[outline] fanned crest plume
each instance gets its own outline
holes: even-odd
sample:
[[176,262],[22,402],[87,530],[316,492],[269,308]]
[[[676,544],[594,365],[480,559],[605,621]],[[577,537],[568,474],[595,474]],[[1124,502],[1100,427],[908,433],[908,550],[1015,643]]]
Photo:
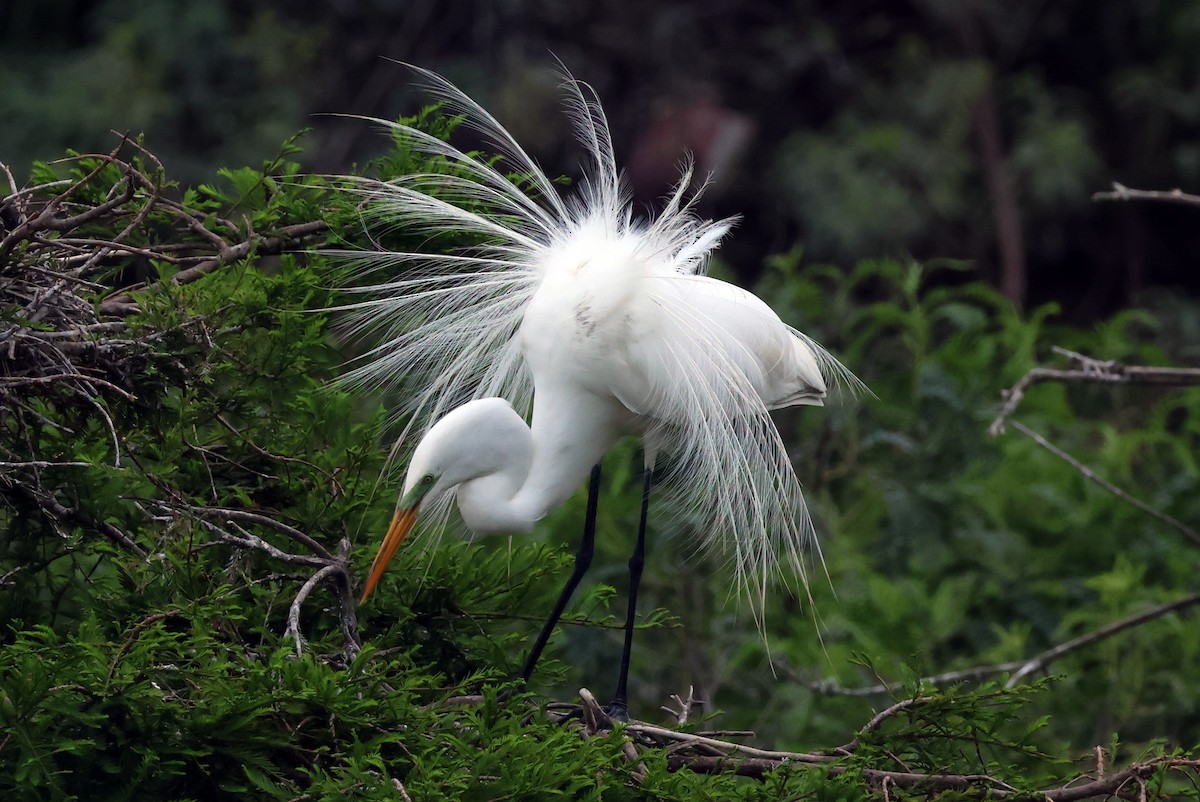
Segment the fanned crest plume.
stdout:
[[[816,544],[800,488],[768,409],[761,383],[723,312],[748,301],[732,287],[726,299],[706,288],[705,303],[695,303],[708,258],[733,221],[705,221],[693,214],[689,165],[656,219],[637,220],[622,188],[605,116],[592,88],[566,75],[567,108],[590,162],[584,178],[564,196],[529,155],[489,113],[437,73],[410,66],[445,111],[481,135],[493,160],[467,153],[430,134],[400,123],[377,121],[412,150],[447,161],[446,173],[410,175],[386,182],[363,180],[354,188],[364,196],[365,221],[374,232],[393,230],[435,238],[449,233],[472,244],[451,253],[360,251],[346,253],[362,283],[350,290],[363,298],[345,305],[349,330],[377,341],[344,378],[353,384],[410,392],[398,413],[409,419],[400,441],[413,444],[446,412],[471,399],[500,396],[527,418],[534,388],[517,336],[527,308],[548,274],[579,248],[607,244],[625,254],[610,283],[636,297],[633,318],[652,334],[639,343],[630,386],[612,386],[611,393],[652,425],[642,436],[649,453],[665,452],[672,465],[665,488],[687,512],[704,547],[732,555],[739,590],[761,606],[768,577],[775,572],[804,581],[803,552]],[[851,374],[812,340],[793,330],[822,379],[857,386]]]

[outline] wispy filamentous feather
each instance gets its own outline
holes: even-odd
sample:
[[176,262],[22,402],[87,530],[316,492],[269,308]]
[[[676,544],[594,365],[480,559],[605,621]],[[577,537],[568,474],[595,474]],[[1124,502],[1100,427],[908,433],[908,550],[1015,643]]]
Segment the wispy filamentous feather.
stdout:
[[[704,545],[732,555],[739,590],[761,603],[767,577],[776,572],[804,579],[803,552],[813,546],[812,525],[786,451],[736,334],[694,302],[695,293],[712,289],[704,275],[707,257],[731,227],[732,221],[705,221],[693,214],[692,171],[687,165],[661,213],[651,221],[635,220],[620,180],[605,116],[591,87],[566,76],[567,108],[592,165],[567,198],[490,114],[438,74],[412,67],[430,92],[485,140],[487,149],[501,157],[497,164],[472,156],[433,136],[403,124],[378,121],[413,150],[449,161],[452,174],[406,176],[389,182],[358,182],[369,227],[434,236],[446,232],[473,235],[477,244],[453,254],[364,251],[343,254],[359,268],[363,284],[350,290],[364,298],[345,305],[350,333],[371,335],[379,344],[362,356],[346,378],[353,383],[375,387],[417,389],[398,412],[410,418],[404,436],[411,444],[449,410],[473,398],[506,397],[520,413],[529,411],[533,389],[517,335],[530,302],[556,259],[586,237],[626,248],[639,274],[612,277],[637,287],[644,318],[653,321],[654,338],[639,351],[648,385],[634,398],[617,397],[653,424],[644,437],[648,452],[667,451],[674,466],[668,485],[694,520]],[[793,330],[828,381],[857,381],[811,339]],[[369,283],[381,271],[394,278]]]

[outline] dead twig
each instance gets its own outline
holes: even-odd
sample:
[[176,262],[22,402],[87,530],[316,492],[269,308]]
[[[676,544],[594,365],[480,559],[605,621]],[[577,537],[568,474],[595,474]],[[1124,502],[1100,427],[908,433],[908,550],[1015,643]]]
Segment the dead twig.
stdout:
[[987,430],[992,437],[1004,433],[1006,422],[1015,412],[1028,389],[1035,384],[1047,381],[1074,383],[1137,384],[1163,386],[1200,386],[1200,368],[1158,367],[1122,364],[1114,361],[1100,361],[1063,349],[1055,348],[1056,352],[1067,357],[1077,364],[1078,368],[1062,369],[1038,367],[1031,369],[1009,389],[1002,391],[1003,404],[997,416]]
[[819,754],[766,750],[729,741],[725,741],[700,734],[677,731],[642,722],[631,722],[625,725],[626,730],[644,735],[690,745],[701,745],[721,750],[724,754],[742,756],[749,758],[770,760],[778,762],[791,762],[809,764],[826,764],[836,760],[833,756]]
[[397,778],[392,778],[392,783],[403,802],[413,802],[402,782]]
[[334,558],[327,549],[312,537],[297,529],[265,514],[232,508],[198,506],[180,502],[160,502],[164,505],[205,518],[261,525],[302,544],[323,560],[327,561]]
[[1013,687],[1032,673],[1045,670],[1050,664],[1064,656],[1129,629],[1172,613],[1181,611],[1200,604],[1200,593],[1194,593],[1169,603],[1157,606],[1146,611],[1114,622],[1091,632],[1058,645],[1027,661],[1012,674],[1006,683],[1006,687]]
[[[1200,604],[1200,591],[1119,620],[1054,646],[1032,657],[995,664],[980,666],[923,677],[918,682],[922,685],[938,687],[968,680],[976,680],[1007,673],[1011,674],[1005,687],[1013,687],[1036,671],[1044,671],[1053,663],[1069,654],[1133,628],[1173,613],[1178,613]],[[862,697],[892,693],[897,687],[886,683],[856,688],[843,688],[827,683],[808,683],[811,689],[821,694]]]
[[929,700],[929,697],[913,697],[898,702],[878,713],[862,727],[851,741],[830,751],[835,755],[846,755],[855,752],[861,744],[861,736],[876,730],[888,719],[912,706]]
[[1142,190],[1129,188],[1117,182],[1112,182],[1113,191],[1092,193],[1092,201],[1116,201],[1125,202],[1139,200],[1174,203],[1188,205],[1200,205],[1200,195],[1185,193],[1179,188],[1164,191],[1160,190]]
[[1072,466],[1085,478],[1134,507],[1176,530],[1195,545],[1200,545],[1200,532],[1171,516],[1131,495],[1114,484],[1101,477],[1091,468],[1056,446],[1045,438],[1014,419],[1009,421],[1010,425],[1019,432],[1028,437],[1041,447]]
[[[329,230],[326,221],[318,220],[283,227],[270,237],[252,233],[244,240],[232,245],[224,243],[216,255],[172,276],[169,283],[176,286],[192,282],[226,265],[237,262],[253,253],[259,255],[274,255],[299,246],[307,238]],[[101,314],[127,315],[131,306],[136,310],[136,302],[127,294],[135,288],[131,288],[106,298],[100,306]]]
[[301,657],[303,653],[304,640],[299,627],[299,619],[303,603],[319,583],[345,569],[340,566],[332,563],[320,569],[303,584],[290,605],[287,626],[283,637],[293,639],[296,656]]
[[687,696],[683,697],[677,694],[673,694],[670,699],[677,707],[673,707],[665,705],[660,707],[662,711],[670,714],[675,718],[677,725],[683,725],[688,721],[692,709],[698,706],[702,706],[703,702],[695,698],[694,691],[694,686],[689,685]]
[[[293,640],[297,656],[302,654],[305,642],[299,628],[299,619],[303,604],[321,582],[334,578],[333,593],[338,602],[338,618],[344,641],[344,651],[351,660],[361,649],[349,570],[350,541],[347,537],[340,540],[337,555],[331,555],[326,548],[308,536],[265,515],[232,509],[202,507],[184,503],[153,500],[148,505],[163,510],[197,516],[200,525],[216,536],[216,542],[258,551],[280,562],[318,569],[302,585],[290,606],[284,636]],[[290,553],[279,548],[244,528],[241,523],[258,525],[283,533],[318,552],[312,555]],[[218,522],[226,524],[229,528],[223,528]]]

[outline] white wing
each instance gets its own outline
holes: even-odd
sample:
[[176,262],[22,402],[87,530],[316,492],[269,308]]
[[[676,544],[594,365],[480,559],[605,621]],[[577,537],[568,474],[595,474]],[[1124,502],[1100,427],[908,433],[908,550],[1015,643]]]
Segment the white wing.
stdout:
[[731,556],[740,592],[761,605],[765,591],[764,578],[776,574],[805,581],[804,552],[816,551],[814,532],[788,453],[767,411],[796,404],[821,405],[827,393],[827,375],[840,378],[840,365],[815,343],[784,324],[766,304],[746,290],[705,276],[673,274],[648,276],[636,307],[623,322],[626,336],[612,338],[612,367],[606,375],[610,391],[642,418],[647,445],[669,455],[665,489],[691,516],[703,546]]
[[[410,428],[422,432],[450,409],[470,399],[495,395],[507,398],[520,413],[530,409],[531,375],[563,363],[543,339],[565,318],[571,333],[589,339],[590,392],[606,392],[640,417],[639,428],[651,453],[660,448],[671,452],[675,480],[667,483],[697,518],[704,545],[733,553],[740,588],[761,605],[767,577],[776,572],[805,579],[801,553],[814,542],[801,491],[768,409],[823,400],[830,379],[856,380],[818,345],[783,323],[763,302],[743,290],[703,276],[706,258],[731,225],[699,219],[685,200],[692,173],[686,168],[661,214],[651,221],[634,221],[630,203],[622,193],[603,113],[590,88],[567,77],[568,105],[579,139],[591,156],[592,169],[568,200],[489,113],[439,76],[414,68],[436,95],[483,136],[504,161],[493,165],[403,124],[383,123],[415,150],[444,158],[457,167],[453,175],[416,175],[385,183],[363,181],[367,223],[427,233],[468,232],[480,241],[468,251],[447,255],[375,251],[347,253],[369,281],[353,290],[367,299],[349,304],[352,331],[382,334],[382,341],[348,377],[353,382],[388,385],[415,378],[421,390],[402,407]],[[399,276],[371,284],[368,279],[385,267]],[[520,175],[519,184],[502,172],[510,169]]]

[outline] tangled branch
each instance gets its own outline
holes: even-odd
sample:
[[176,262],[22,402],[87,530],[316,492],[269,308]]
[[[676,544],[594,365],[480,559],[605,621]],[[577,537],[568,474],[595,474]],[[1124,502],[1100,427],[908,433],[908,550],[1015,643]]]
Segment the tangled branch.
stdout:
[[[215,537],[200,549],[216,543],[232,546],[240,550],[257,551],[278,562],[316,569],[303,583],[289,606],[284,636],[292,640],[297,657],[303,653],[305,640],[301,632],[300,618],[303,606],[315,589],[323,583],[328,584],[336,600],[345,656],[352,659],[361,648],[349,561],[351,546],[349,539],[342,538],[334,555],[312,538],[289,525],[261,514],[237,509],[205,507],[179,500],[147,502],[150,506],[176,519],[186,516],[195,520]],[[287,536],[300,546],[311,550],[308,554],[285,550],[246,530],[239,522],[251,522]]]
[[584,739],[620,730],[625,736],[625,760],[634,767],[631,774],[636,783],[644,778],[643,758],[648,749],[665,750],[668,769],[672,771],[688,770],[699,773],[723,773],[758,778],[775,771],[794,769],[819,771],[829,778],[853,772],[870,788],[887,794],[889,786],[929,794],[950,790],[968,792],[984,798],[998,800],[1034,798],[1057,802],[1067,802],[1123,794],[1161,773],[1168,772],[1195,778],[1200,772],[1200,758],[1164,756],[1136,762],[1114,773],[1106,772],[1103,762],[1104,750],[1098,747],[1096,772],[1066,779],[1060,784],[1033,792],[1022,791],[989,772],[970,774],[886,770],[847,764],[847,760],[858,751],[865,735],[898,714],[930,700],[924,697],[899,701],[873,717],[849,743],[827,753],[777,751],[761,749],[732,741],[713,733],[679,731],[642,722],[614,723],[587,688],[580,690],[580,705],[549,713],[553,720],[575,728]]
[[[172,198],[160,162],[149,152],[124,136],[110,153],[81,155],[65,161],[86,168],[76,180],[56,180],[18,190],[7,167],[0,165],[10,184],[10,193],[0,199],[0,370],[0,405],[12,413],[4,422],[11,435],[7,442],[25,442],[30,450],[20,453],[0,444],[0,486],[19,491],[48,517],[93,529],[134,554],[142,550],[111,527],[92,526],[56,496],[54,481],[43,481],[44,472],[69,465],[73,460],[43,458],[35,452],[36,432],[47,427],[75,433],[69,421],[98,417],[109,435],[115,467],[121,467],[122,443],[109,408],[112,401],[135,402],[138,378],[150,360],[170,361],[157,346],[167,332],[132,328],[127,318],[139,310],[129,293],[146,286],[135,274],[156,261],[180,268],[171,281],[178,286],[255,252],[271,253],[300,246],[328,227],[324,221],[308,222],[265,233],[253,232],[248,222],[239,225],[216,215],[205,215]],[[149,231],[148,220],[171,227],[177,236],[160,237]],[[203,322],[194,321],[191,337],[204,338]],[[47,405],[63,413],[49,417],[43,410]],[[109,292],[115,281],[121,289]]]
[[[1113,361],[1101,361],[1057,346],[1054,351],[1068,360],[1073,367],[1064,370],[1039,367],[1030,370],[1011,388],[1003,392],[1004,404],[989,429],[991,436],[998,436],[1010,426],[1050,453],[1070,465],[1084,477],[1109,493],[1175,530],[1193,544],[1200,545],[1200,532],[1166,513],[1142,501],[1100,476],[1097,472],[1012,417],[1030,386],[1045,381],[1127,384],[1140,383],[1164,386],[1188,386],[1200,384],[1200,369],[1129,366]],[[1013,687],[1036,674],[1044,673],[1052,663],[1070,654],[1129,630],[1174,613],[1180,613],[1200,605],[1200,593],[1192,593],[1175,600],[1123,618],[1051,647],[1032,657],[941,673],[920,678],[920,684],[935,687],[1007,674],[1006,687]],[[885,682],[865,687],[845,688],[827,683],[805,683],[817,693],[851,696],[871,696],[893,693],[896,687]]]
[[[237,220],[230,210],[208,211],[216,204],[196,204],[167,179],[160,160],[134,140],[122,136],[111,152],[74,156],[55,165],[72,176],[18,188],[8,167],[0,164],[9,192],[0,191],[0,410],[0,498],[23,519],[38,521],[61,540],[99,538],[140,561],[161,548],[147,543],[145,533],[169,529],[187,518],[212,537],[197,547],[217,545],[255,553],[308,570],[289,608],[285,633],[303,650],[300,622],[303,604],[322,583],[335,595],[346,654],[355,655],[360,645],[348,571],[349,543],[343,538],[337,553],[267,510],[198,505],[140,463],[141,441],[130,441],[130,433],[167,388],[194,381],[179,355],[181,346],[203,354],[214,350],[214,324],[199,315],[149,318],[142,314],[146,295],[189,284],[230,264],[307,247],[329,230],[325,220],[281,220],[264,231],[256,231],[249,212]],[[126,500],[124,518],[98,511],[79,480],[99,466],[88,433],[102,431],[104,464],[117,472],[136,471],[158,494]],[[322,470],[307,461],[279,456],[255,444],[225,418],[218,422],[261,460]],[[224,456],[225,449],[188,444],[212,476],[208,458],[227,461],[233,471],[268,478],[250,466]],[[165,281],[157,279],[160,266],[171,274]],[[0,582],[10,584],[15,572],[8,572]]]

